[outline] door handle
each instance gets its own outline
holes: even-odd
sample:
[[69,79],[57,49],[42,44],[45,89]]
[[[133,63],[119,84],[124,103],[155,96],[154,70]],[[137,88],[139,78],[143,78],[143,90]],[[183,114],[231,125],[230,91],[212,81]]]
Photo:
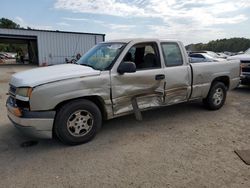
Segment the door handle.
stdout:
[[155,76],[155,80],[161,80],[165,79],[165,75],[163,74],[159,74]]

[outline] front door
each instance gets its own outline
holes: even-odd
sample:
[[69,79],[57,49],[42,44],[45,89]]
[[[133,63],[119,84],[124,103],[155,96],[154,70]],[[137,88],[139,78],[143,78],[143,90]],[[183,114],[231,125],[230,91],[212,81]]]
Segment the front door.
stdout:
[[128,51],[124,57],[121,63],[125,61],[128,62],[134,62],[136,66],[136,72],[132,73],[128,73],[120,74],[116,72],[111,73],[112,97],[113,109],[114,115],[118,115],[129,112],[133,110],[132,104],[132,100],[136,99],[139,109],[143,109],[151,107],[159,106],[163,103],[164,93],[164,71],[161,65],[159,55],[159,50],[157,44],[153,42],[152,43],[139,43],[132,46]]

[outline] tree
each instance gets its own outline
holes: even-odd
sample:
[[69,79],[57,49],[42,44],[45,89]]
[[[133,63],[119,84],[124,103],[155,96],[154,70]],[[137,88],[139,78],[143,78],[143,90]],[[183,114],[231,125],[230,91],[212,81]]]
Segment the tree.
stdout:
[[0,28],[4,28],[13,29],[20,28],[20,25],[9,19],[5,18],[1,18],[0,21]]
[[231,38],[229,39],[222,39],[210,41],[209,43],[205,44],[201,43],[195,44],[193,44],[186,46],[186,49],[194,51],[204,50],[208,50],[218,52],[225,52],[223,51],[235,52],[244,51],[250,48],[250,39],[242,38]]

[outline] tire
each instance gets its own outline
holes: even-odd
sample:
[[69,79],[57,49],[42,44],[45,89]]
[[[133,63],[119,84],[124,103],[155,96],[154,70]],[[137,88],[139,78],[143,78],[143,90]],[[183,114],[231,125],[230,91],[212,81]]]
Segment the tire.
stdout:
[[95,104],[88,100],[82,99],[80,100],[75,100],[68,103],[61,107],[58,111],[56,115],[54,127],[54,131],[59,140],[68,145],[76,145],[80,144],[85,143],[93,139],[98,131],[101,127],[102,123],[102,115],[99,108]]
[[211,110],[217,110],[221,108],[224,104],[226,99],[227,91],[227,89],[224,83],[220,82],[215,82],[211,87],[209,92],[207,98],[203,99],[203,102],[208,109]]

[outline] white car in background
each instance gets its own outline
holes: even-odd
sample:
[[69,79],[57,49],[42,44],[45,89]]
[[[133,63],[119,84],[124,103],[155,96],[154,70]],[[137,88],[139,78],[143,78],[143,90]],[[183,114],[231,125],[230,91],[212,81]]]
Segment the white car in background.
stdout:
[[2,59],[15,59],[17,55],[17,53],[7,52],[0,52],[0,55]]
[[3,59],[7,59],[8,58],[5,52],[0,52],[0,58]]
[[220,58],[228,59],[226,58],[230,56],[222,52],[218,52],[220,53],[217,53]]
[[206,53],[191,53],[190,55],[189,53],[190,61],[191,63],[195,63],[206,62],[216,62],[225,61],[221,58],[217,58],[213,57]]
[[15,59],[17,55],[17,53],[10,52],[6,52],[6,56],[7,55],[9,59]]
[[196,53],[202,54],[200,53],[205,54],[206,54],[214,58],[224,58],[222,57],[216,53],[212,51],[192,51],[194,52],[190,52],[190,54],[195,54],[193,53],[197,54]]

